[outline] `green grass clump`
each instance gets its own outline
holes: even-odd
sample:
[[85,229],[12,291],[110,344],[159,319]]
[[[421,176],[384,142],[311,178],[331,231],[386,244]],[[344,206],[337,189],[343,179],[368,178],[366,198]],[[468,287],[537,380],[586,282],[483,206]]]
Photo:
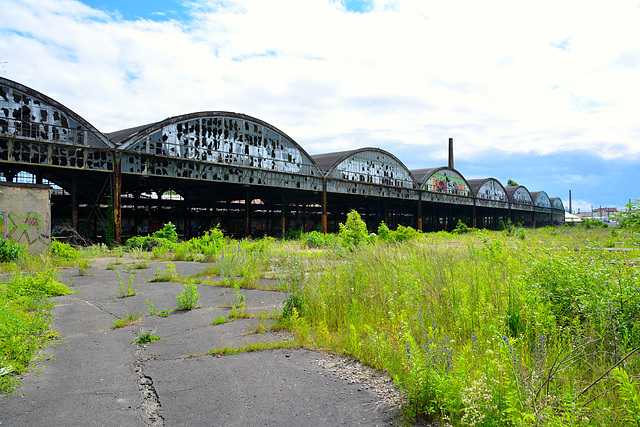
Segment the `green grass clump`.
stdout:
[[27,369],[31,360],[39,349],[43,348],[49,340],[56,337],[55,332],[49,330],[51,319],[50,310],[54,304],[50,297],[71,293],[65,285],[56,281],[57,271],[53,269],[47,269],[31,274],[16,272],[4,283],[0,284],[0,392],[11,393],[18,384],[18,376]]
[[182,311],[191,310],[199,306],[199,294],[197,291],[197,285],[192,283],[184,284],[184,288],[182,293],[176,297],[177,302],[177,306],[176,311]]
[[116,329],[128,326],[136,323],[142,316],[142,312],[135,313],[131,313],[126,310],[123,316],[121,319],[114,319],[112,324],[111,329]]
[[[623,425],[639,412],[634,405],[640,386],[640,275],[638,268],[639,251],[612,252],[603,250],[591,240],[599,236],[585,230],[560,229],[527,230],[525,234],[482,231],[455,235],[447,233],[430,234],[389,245],[371,242],[333,258],[328,251],[324,259],[313,259],[309,268],[314,270],[295,285],[291,297],[286,301],[280,321],[293,328],[298,343],[344,353],[389,373],[408,396],[407,417],[424,416],[454,425]],[[623,387],[624,377],[608,374],[616,366],[627,374],[629,383]]]
[[175,265],[173,262],[168,262],[164,271],[162,268],[158,267],[156,274],[154,278],[149,281],[151,282],[170,282],[179,280]]
[[161,339],[162,338],[149,332],[140,332],[137,337],[133,342],[132,340],[132,344],[144,344],[151,343],[157,341]]
[[16,261],[24,257],[26,253],[26,248],[24,245],[20,245],[16,242],[12,240],[2,238],[0,241],[0,263],[3,263],[11,261]]
[[80,255],[78,251],[74,248],[68,244],[54,240],[52,240],[49,252],[52,256],[56,257],[61,260],[68,261],[77,259]]

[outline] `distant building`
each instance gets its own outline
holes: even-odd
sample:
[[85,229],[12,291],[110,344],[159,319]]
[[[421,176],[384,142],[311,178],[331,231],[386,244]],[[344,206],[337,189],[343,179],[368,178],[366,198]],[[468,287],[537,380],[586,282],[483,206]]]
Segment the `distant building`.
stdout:
[[605,216],[608,214],[613,214],[618,212],[617,208],[615,207],[606,207],[602,208],[598,208],[593,210],[593,214],[598,214],[598,216]]

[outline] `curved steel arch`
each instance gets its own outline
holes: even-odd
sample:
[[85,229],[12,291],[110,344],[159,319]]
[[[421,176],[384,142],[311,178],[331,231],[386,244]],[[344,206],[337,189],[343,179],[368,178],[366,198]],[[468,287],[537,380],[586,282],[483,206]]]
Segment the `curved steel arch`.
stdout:
[[531,196],[531,194],[526,187],[520,185],[518,186],[511,186],[505,187],[509,201],[513,203],[531,205],[533,205],[533,199]]
[[436,168],[413,170],[411,172],[422,190],[433,192],[442,193],[458,196],[464,196],[473,197],[470,185],[461,173],[455,169],[445,166]]
[[312,157],[325,173],[327,191],[336,193],[357,194],[370,196],[393,197],[418,200],[417,184],[410,170],[394,155],[384,150],[377,148],[367,147],[348,151],[323,154]]
[[550,201],[553,209],[556,210],[560,210],[564,211],[564,205],[561,199],[562,198],[557,197],[555,198],[550,198]]
[[469,183],[474,193],[474,196],[478,199],[506,202],[508,201],[506,191],[503,185],[495,178],[487,178],[481,179],[468,180]]
[[0,76],[0,130],[0,134],[8,134],[13,137],[28,138],[56,143],[66,143],[85,147],[90,146],[102,148],[113,148],[113,145],[104,134],[72,110],[55,100],[33,89]]
[[[187,123],[196,119],[212,119],[220,117],[241,120],[252,124],[261,126],[275,133],[293,146],[319,171],[319,169],[312,157],[294,140],[285,133],[274,126],[260,119],[239,113],[220,111],[206,111],[202,112],[197,112],[171,117],[161,121],[117,132],[110,134],[111,138],[118,145],[117,150],[135,150],[134,146],[143,138],[151,135],[171,125],[178,125],[182,123]],[[199,126],[200,132],[206,132],[205,126]],[[190,129],[185,129],[185,131],[179,133],[187,134]]]
[[322,173],[313,159],[298,143],[277,128],[259,119],[243,114],[220,111],[205,111],[176,116],[162,121],[109,134],[112,140],[117,146],[116,150],[122,153],[122,173],[129,174],[169,177],[303,189],[317,191],[322,190]]
[[531,192],[531,195],[534,201],[534,206],[538,207],[547,208],[551,208],[552,206],[551,201],[548,195],[545,191],[540,191],[536,192]]

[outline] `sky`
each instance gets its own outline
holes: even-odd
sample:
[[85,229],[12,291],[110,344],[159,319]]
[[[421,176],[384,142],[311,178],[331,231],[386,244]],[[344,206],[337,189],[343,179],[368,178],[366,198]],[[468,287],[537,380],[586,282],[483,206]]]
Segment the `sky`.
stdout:
[[393,154],[410,169],[447,166],[448,138],[454,138],[455,168],[467,179],[494,177],[505,185],[509,178],[533,191],[546,191],[550,197],[560,197],[568,208],[571,189],[573,211],[590,211],[592,206],[623,206],[640,197],[640,0],[487,1],[363,0],[168,0],[142,1],[118,0],[0,0],[0,75],[44,93],[70,108],[103,132],[110,132],[199,111],[232,111],[262,119],[289,135],[311,155],[375,146]]

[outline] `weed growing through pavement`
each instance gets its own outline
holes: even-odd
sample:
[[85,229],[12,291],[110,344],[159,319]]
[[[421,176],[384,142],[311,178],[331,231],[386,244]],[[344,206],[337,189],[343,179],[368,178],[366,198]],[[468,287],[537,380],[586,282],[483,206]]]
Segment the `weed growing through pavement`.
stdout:
[[226,323],[230,321],[229,317],[220,315],[210,324],[214,325],[214,326]]
[[165,309],[158,313],[158,316],[167,318],[170,314],[170,310],[166,309]]
[[78,262],[78,271],[79,275],[83,276],[87,276],[90,265],[88,260],[84,259],[80,259]]
[[123,316],[121,319],[114,319],[111,329],[115,329],[124,327],[136,323],[142,316],[142,312],[135,313],[131,313],[126,310]]
[[116,271],[117,276],[119,285],[119,297],[124,298],[134,296],[138,293],[139,287],[137,287],[134,291],[133,286],[134,275],[130,275],[126,290],[122,278],[120,271]]
[[199,306],[199,294],[197,291],[197,286],[193,283],[185,283],[184,286],[183,291],[180,295],[176,296],[177,302],[177,311],[184,311],[193,309]]
[[151,317],[157,313],[154,307],[154,305],[148,298],[146,301],[146,304],[148,308],[148,312]]
[[166,264],[166,269],[163,270],[162,268],[158,267],[157,272],[154,279],[151,279],[150,282],[169,282],[178,281],[178,276],[175,264],[170,262]]
[[140,331],[137,336],[135,340],[130,343],[135,344],[145,344],[154,342],[159,340],[162,339],[158,336],[149,331],[145,332]]

